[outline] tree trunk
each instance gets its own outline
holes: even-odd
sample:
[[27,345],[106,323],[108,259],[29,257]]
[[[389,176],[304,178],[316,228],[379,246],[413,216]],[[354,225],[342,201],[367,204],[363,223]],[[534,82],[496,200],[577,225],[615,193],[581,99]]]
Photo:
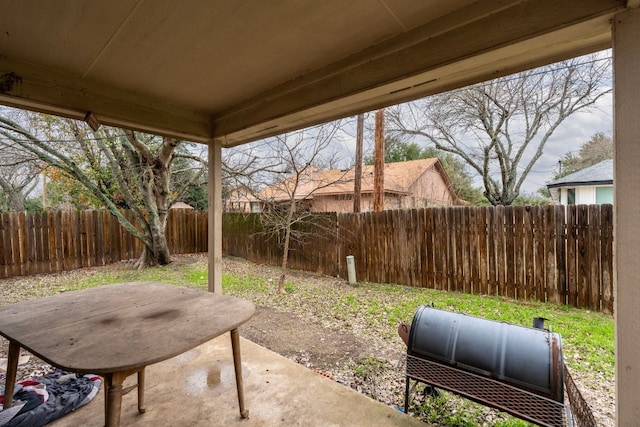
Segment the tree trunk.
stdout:
[[14,191],[7,194],[9,205],[9,210],[19,212],[26,210],[24,202],[24,197],[17,192]]
[[160,265],[165,265],[171,262],[170,252],[168,247],[168,243],[166,239],[165,232],[159,232],[154,240],[154,250],[153,252],[154,256],[154,260]]
[[285,236],[282,261],[281,268],[281,272],[278,289],[278,293],[286,294],[285,286],[286,272],[287,268],[288,256],[290,242],[291,228],[291,224],[296,207],[295,199],[291,205],[287,217],[285,232]]
[[153,243],[150,245],[145,244],[141,255],[135,264],[136,268],[140,269],[151,266],[160,265],[166,265],[170,263],[171,259],[167,241],[163,235],[160,235],[153,238]]
[[139,259],[136,264],[137,268],[143,268],[156,265],[166,265],[171,263],[170,253],[166,236],[166,228],[167,214],[154,215],[150,211],[149,216],[151,220],[148,221],[146,236],[147,240],[143,241],[144,245],[143,251]]
[[24,198],[23,194],[18,190],[9,182],[0,177],[0,188],[4,193],[6,200],[6,204],[7,210],[17,212],[25,211]]

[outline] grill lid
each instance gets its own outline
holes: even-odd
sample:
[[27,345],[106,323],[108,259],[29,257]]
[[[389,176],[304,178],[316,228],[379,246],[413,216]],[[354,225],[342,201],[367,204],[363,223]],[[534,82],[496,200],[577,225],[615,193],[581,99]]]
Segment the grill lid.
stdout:
[[407,353],[412,356],[426,359],[499,380],[560,402],[564,401],[563,384],[563,362],[561,336],[546,330],[515,325],[437,309],[421,305],[414,316],[409,335]]

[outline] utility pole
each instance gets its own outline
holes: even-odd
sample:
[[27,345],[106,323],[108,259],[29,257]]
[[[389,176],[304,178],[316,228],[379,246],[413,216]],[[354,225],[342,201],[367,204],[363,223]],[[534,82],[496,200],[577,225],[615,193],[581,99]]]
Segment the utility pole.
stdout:
[[384,108],[377,110],[375,117],[375,146],[374,177],[374,190],[373,211],[380,211],[384,210],[384,158],[385,154],[384,137]]
[[357,213],[361,212],[361,182],[362,176],[363,136],[364,118],[364,114],[360,113],[357,117],[356,151],[355,155],[354,182],[353,212]]

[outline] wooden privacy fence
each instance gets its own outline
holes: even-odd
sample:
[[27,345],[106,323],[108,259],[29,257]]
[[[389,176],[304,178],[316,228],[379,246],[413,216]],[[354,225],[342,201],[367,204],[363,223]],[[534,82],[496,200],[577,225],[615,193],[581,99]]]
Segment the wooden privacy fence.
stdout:
[[[99,210],[78,211],[36,212],[30,213],[20,212],[2,213],[0,224],[0,278],[24,275],[71,270],[85,267],[98,266],[139,257],[142,250],[141,242],[123,229],[117,221],[107,211]],[[170,211],[167,224],[167,238],[171,253],[207,252],[207,212],[180,209]],[[131,212],[123,211],[123,215],[131,220],[133,216]]]
[[[360,213],[323,214],[324,221],[335,215],[336,226],[334,231],[327,227],[320,227],[302,242],[295,243],[290,252],[289,267],[301,269],[347,278],[346,255],[355,256],[356,276],[359,281],[396,284],[450,291],[501,296],[511,298],[548,301],[613,313],[613,210],[611,205],[575,206],[495,207],[449,207]],[[267,239],[261,234],[259,214],[225,214],[223,226],[223,253],[277,266],[282,255],[277,239]]]
[[[613,210],[611,205],[504,207],[456,207],[385,211],[356,214],[318,214],[296,226],[306,237],[291,243],[288,267],[347,278],[346,255],[354,255],[358,281],[389,283],[443,290],[554,302],[606,312],[613,312]],[[139,257],[142,244],[126,232],[107,211],[65,211],[37,213],[2,213],[0,225],[0,278],[102,265]],[[259,214],[228,214],[223,215],[223,254],[275,265],[281,262],[281,233],[269,234],[263,229]],[[187,210],[171,210],[167,225],[167,236],[171,254],[207,252],[207,212]]]
[[358,280],[380,283],[392,283],[450,291],[554,302],[605,312],[613,313],[613,210],[611,205],[581,205],[575,206],[497,207],[463,207],[389,211],[360,214],[342,214],[337,218],[341,235],[339,250],[340,276],[347,277],[345,256],[354,255],[356,262],[356,273]]

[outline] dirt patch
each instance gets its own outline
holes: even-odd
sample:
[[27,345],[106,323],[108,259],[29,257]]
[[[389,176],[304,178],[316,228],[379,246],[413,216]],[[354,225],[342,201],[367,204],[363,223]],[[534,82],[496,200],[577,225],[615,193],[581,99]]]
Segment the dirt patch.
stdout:
[[242,336],[256,343],[306,366],[324,371],[334,370],[344,365],[349,359],[358,359],[370,355],[365,342],[351,333],[324,328],[321,324],[291,313],[281,312],[269,307],[257,306],[255,315],[249,322],[242,326]]

